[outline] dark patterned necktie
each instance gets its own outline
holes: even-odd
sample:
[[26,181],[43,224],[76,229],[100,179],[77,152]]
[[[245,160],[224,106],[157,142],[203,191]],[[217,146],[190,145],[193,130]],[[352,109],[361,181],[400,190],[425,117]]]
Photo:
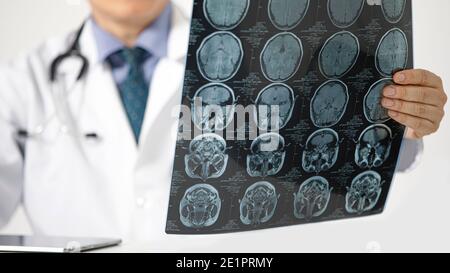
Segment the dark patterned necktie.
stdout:
[[135,137],[136,143],[138,143],[144,119],[149,91],[149,86],[146,80],[142,67],[145,61],[149,56],[148,52],[141,48],[137,47],[133,48],[125,48],[114,54],[122,60],[125,65],[128,65],[129,69],[127,76],[124,81],[118,83],[118,87],[123,105]]

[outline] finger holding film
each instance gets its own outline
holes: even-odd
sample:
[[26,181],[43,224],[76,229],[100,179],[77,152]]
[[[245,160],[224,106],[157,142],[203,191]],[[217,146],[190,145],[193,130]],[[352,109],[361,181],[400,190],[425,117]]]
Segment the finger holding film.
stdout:
[[428,87],[418,86],[408,86],[390,85],[385,87],[383,91],[383,96],[388,98],[397,99],[405,101],[416,102],[437,106],[441,106],[445,104],[445,98],[443,94],[442,94],[436,89]]
[[420,69],[414,69],[410,70],[406,70],[396,73],[393,78],[395,83],[403,85],[418,85],[437,88],[442,88],[443,86],[442,79],[435,74],[426,70]]
[[382,105],[389,110],[406,114],[428,120],[433,123],[440,123],[444,115],[443,110],[437,107],[430,105],[424,104],[393,99],[383,98],[382,101]]
[[407,127],[413,129],[416,134],[420,137],[427,135],[436,131],[437,128],[431,121],[410,115],[390,110],[389,109],[388,113],[390,117],[394,120]]

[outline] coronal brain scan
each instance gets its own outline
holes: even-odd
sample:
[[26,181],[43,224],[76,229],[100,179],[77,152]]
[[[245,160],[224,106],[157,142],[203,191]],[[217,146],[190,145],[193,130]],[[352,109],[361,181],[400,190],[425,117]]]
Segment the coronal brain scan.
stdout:
[[390,119],[387,109],[381,105],[381,101],[383,97],[383,91],[385,87],[393,83],[391,79],[382,79],[377,82],[371,86],[368,92],[365,97],[364,102],[364,112],[365,116],[369,122],[376,123],[384,123]]
[[303,46],[301,41],[298,37],[291,33],[280,33],[270,39],[265,46],[261,55],[261,61],[262,71],[266,78],[274,82],[280,82],[285,81],[292,77],[298,71],[303,55]]
[[220,177],[225,171],[228,161],[228,156],[226,152],[227,147],[224,139],[218,135],[210,133],[198,136],[191,141],[189,148],[189,153],[185,157],[185,170],[188,176],[192,178],[196,178],[204,180]]
[[350,71],[355,64],[359,56],[360,48],[358,38],[353,34],[347,31],[343,31],[335,34],[326,41],[319,55],[319,67],[323,75],[328,78],[340,78]]
[[338,157],[339,149],[339,136],[334,130],[330,129],[321,129],[321,130],[314,132],[308,139],[304,149],[302,161],[303,168],[306,172],[311,173],[318,173],[322,172],[327,171],[333,167],[336,163]]
[[406,5],[406,0],[383,0],[381,1],[381,5],[383,12],[383,13],[387,21],[391,23],[397,23],[402,19]]
[[373,171],[368,171],[359,175],[353,180],[350,188],[348,188],[348,192],[346,196],[346,212],[353,214],[361,214],[373,210],[377,204],[381,194],[382,190],[382,183],[381,176],[377,173]]
[[328,0],[328,13],[331,20],[334,25],[340,28],[344,28],[349,27],[355,23],[360,16],[365,4],[366,0]]
[[265,88],[259,93],[255,103],[255,116],[258,127],[262,130],[269,131],[283,129],[287,124],[290,121],[295,104],[295,99],[293,90],[288,86],[284,84],[272,84]]
[[401,30],[396,28],[389,31],[383,36],[376,52],[376,66],[381,75],[386,77],[390,77],[399,70],[405,69],[407,64],[408,58],[408,42],[405,33]]
[[197,62],[199,70],[205,78],[213,82],[222,82],[228,80],[234,76],[240,68],[244,53],[241,42],[235,35],[230,32],[220,31],[222,32],[216,32],[205,38],[197,53]]
[[266,223],[271,220],[275,212],[277,205],[279,197],[276,191],[276,189],[271,183],[263,181],[264,182],[258,182],[249,187],[245,192],[244,197],[240,201],[240,216],[241,222],[245,225],[257,225]]
[[212,26],[213,25],[216,29],[223,30],[230,30],[238,26],[242,21],[245,17],[248,11],[250,3],[250,0],[204,0],[204,12],[206,17]]
[[211,132],[223,130],[225,128],[230,124],[233,118],[236,100],[233,90],[224,84],[218,83],[211,83],[213,84],[208,84],[199,89],[194,96],[192,104],[192,117],[194,124],[205,132]]
[[380,167],[387,160],[389,156],[391,151],[392,141],[392,132],[390,128],[385,125],[372,125],[365,130],[364,130],[359,139],[356,147],[355,158],[356,163],[359,167],[364,168],[373,168]]
[[221,208],[221,200],[218,191],[210,185],[206,184],[198,184],[193,186],[186,191],[180,203],[179,209],[180,219],[184,226],[197,229],[212,226],[217,220],[219,216]]
[[310,0],[269,0],[269,15],[272,22],[274,26],[281,30],[289,30],[295,27],[302,21],[306,14],[308,10]]
[[341,120],[345,113],[347,106],[349,98],[348,89],[346,85],[342,81],[336,80],[332,80],[325,83],[318,88],[311,102],[310,113],[313,124],[317,127],[322,128],[327,127],[331,127],[335,125]]
[[294,193],[294,214],[297,219],[304,219],[309,221],[313,218],[321,216],[326,210],[331,197],[332,187],[331,189],[328,182],[325,178],[316,176],[309,179],[302,183],[297,193]]
[[268,176],[275,175],[280,172],[283,166],[285,159],[286,152],[285,151],[285,142],[284,138],[280,135],[276,133],[267,133],[260,136],[254,140],[251,146],[251,153],[247,157],[247,170],[248,174],[252,177],[264,177]]
[[180,111],[178,126],[172,126],[177,133],[165,233],[197,235],[248,231],[359,217],[383,213],[398,161],[402,169],[408,169],[410,161],[398,160],[406,128],[390,117],[381,102],[384,87],[393,83],[392,72],[413,67],[412,1],[401,0],[193,0],[192,12],[182,91],[168,98],[181,100]]

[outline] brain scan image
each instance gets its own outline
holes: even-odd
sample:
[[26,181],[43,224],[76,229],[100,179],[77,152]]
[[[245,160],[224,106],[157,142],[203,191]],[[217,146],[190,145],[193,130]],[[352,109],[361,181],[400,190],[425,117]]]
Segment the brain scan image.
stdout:
[[293,110],[295,105],[295,99],[293,89],[284,84],[279,84],[275,83],[270,85],[262,90],[258,95],[255,105],[255,115],[256,123],[261,130],[268,131],[279,130],[284,128],[291,119]]
[[205,0],[203,10],[204,8],[204,13],[208,21],[211,25],[217,29],[222,30],[230,30],[235,28],[242,22],[246,15],[248,11],[250,4],[250,0]]
[[304,170],[309,173],[319,173],[331,169],[336,163],[338,157],[339,149],[339,136],[334,130],[330,129],[322,129],[312,134],[308,139],[303,153],[302,161],[302,165]]
[[240,216],[241,222],[245,225],[257,225],[267,223],[273,216],[275,212],[277,205],[279,197],[274,186],[268,182],[262,181],[254,184],[247,189],[241,201],[240,199]]
[[349,187],[346,196],[346,211],[351,214],[361,214],[370,211],[375,208],[381,195],[382,189],[382,185],[381,176],[377,173],[373,171],[368,171],[359,175],[353,180],[350,189]]
[[303,55],[303,46],[301,41],[298,37],[291,33],[279,33],[270,39],[265,46],[261,55],[261,61],[262,71],[265,77],[272,82],[282,82],[291,78],[299,69]]
[[381,3],[382,10],[385,17],[388,22],[393,23],[397,23],[402,19],[405,9],[406,4],[406,0],[382,0]]
[[326,211],[331,195],[333,189],[329,187],[329,183],[326,179],[322,177],[317,176],[309,179],[302,184],[299,189],[297,193],[294,193],[294,216],[298,219],[303,219],[309,221],[314,218],[319,217]]
[[218,191],[210,185],[206,184],[200,184],[193,186],[186,191],[180,203],[179,209],[180,219],[183,225],[189,228],[193,228],[197,229],[212,226],[217,220],[219,216],[221,207],[221,200]]
[[201,179],[205,181],[212,178],[219,178],[225,171],[228,161],[228,156],[226,153],[226,143],[224,139],[218,135],[209,133],[209,134],[200,135],[192,140],[189,147],[189,154],[185,156],[185,170],[187,175],[192,178]]
[[328,0],[328,13],[331,20],[333,24],[337,27],[342,28],[346,28],[351,26],[357,21],[361,14],[365,4],[366,0]]
[[381,40],[376,52],[375,56],[376,60],[376,67],[380,74],[386,77],[390,77],[399,70],[405,69],[407,65],[408,55],[408,42],[405,33],[401,30],[396,28],[389,31],[385,34]]
[[316,127],[322,128],[327,127],[331,127],[335,125],[341,120],[344,115],[347,108],[348,103],[349,99],[348,89],[346,85],[341,81],[337,80],[330,80],[318,88],[311,102],[310,111],[311,118],[313,123]]
[[326,78],[333,79],[340,78],[342,77],[351,70],[357,61],[360,51],[360,45],[357,37],[351,33],[346,31],[342,31],[335,34],[326,41],[319,55],[319,67],[321,72]]
[[265,177],[275,175],[280,172],[283,166],[285,159],[286,154],[285,149],[285,142],[284,138],[280,135],[276,133],[268,133],[262,135],[255,139],[251,145],[251,153],[247,157],[247,170],[248,174],[252,177]]
[[364,102],[364,112],[365,116],[369,122],[374,123],[383,123],[391,119],[388,114],[388,110],[381,105],[381,101],[383,97],[383,89],[387,86],[393,83],[391,79],[382,79],[377,82],[371,86],[368,92],[365,97]]
[[268,7],[270,19],[276,28],[286,31],[294,28],[302,21],[306,14],[309,6],[310,0],[269,0],[269,4]]
[[197,52],[197,61],[198,67],[202,75],[208,80],[214,82],[223,82],[232,78],[238,71],[242,62],[244,53],[241,42],[235,35],[230,32],[220,31],[212,34],[204,39]]
[[232,122],[233,118],[236,100],[233,90],[224,84],[218,83],[211,83],[213,84],[208,84],[200,88],[196,93],[192,101],[192,120],[196,126],[206,132],[222,131]]
[[390,154],[393,137],[392,136],[392,132],[390,128],[381,124],[373,125],[364,130],[359,139],[357,143],[355,154],[355,161],[358,166],[362,168],[374,168],[382,166],[388,158]]

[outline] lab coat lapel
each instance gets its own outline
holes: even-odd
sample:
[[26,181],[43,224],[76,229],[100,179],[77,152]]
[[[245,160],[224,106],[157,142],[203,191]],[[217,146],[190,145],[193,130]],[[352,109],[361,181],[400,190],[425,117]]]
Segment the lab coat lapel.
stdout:
[[169,35],[168,46],[168,56],[160,61],[155,70],[150,88],[150,94],[148,100],[146,114],[140,139],[140,146],[139,151],[144,152],[146,143],[151,139],[153,145],[156,139],[152,136],[159,135],[163,138],[165,132],[167,137],[174,135],[167,135],[174,131],[169,128],[164,132],[158,131],[163,124],[174,126],[174,118],[176,123],[179,112],[179,105],[181,102],[181,97],[185,58],[188,46],[189,28],[190,8],[184,7],[185,3],[181,4],[173,1],[172,27]]

